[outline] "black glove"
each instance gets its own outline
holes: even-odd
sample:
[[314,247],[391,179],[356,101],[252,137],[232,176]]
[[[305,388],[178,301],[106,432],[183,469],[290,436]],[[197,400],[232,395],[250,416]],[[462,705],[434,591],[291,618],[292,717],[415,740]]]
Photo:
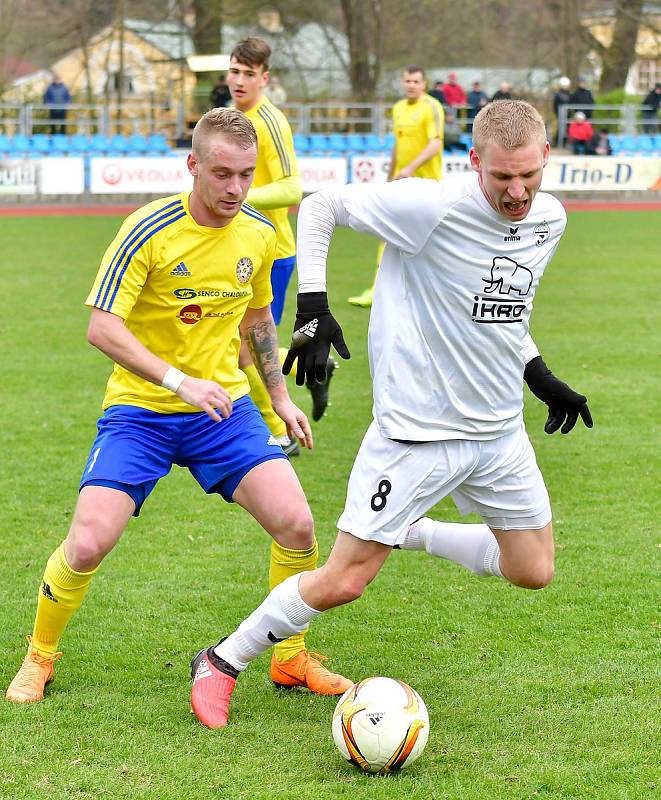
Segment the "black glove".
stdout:
[[541,357],[537,356],[527,363],[524,370],[524,378],[532,393],[546,404],[549,408],[549,416],[544,427],[545,433],[552,434],[562,425],[561,433],[566,434],[572,430],[579,414],[587,428],[593,428],[593,422],[585,396],[577,393],[566,384],[554,376]]
[[313,292],[297,294],[297,313],[291,345],[282,368],[283,374],[288,375],[291,370],[294,360],[297,359],[296,385],[323,383],[326,378],[326,368],[331,343],[343,359],[350,359],[350,353],[345,343],[341,328],[330,312],[326,292]]

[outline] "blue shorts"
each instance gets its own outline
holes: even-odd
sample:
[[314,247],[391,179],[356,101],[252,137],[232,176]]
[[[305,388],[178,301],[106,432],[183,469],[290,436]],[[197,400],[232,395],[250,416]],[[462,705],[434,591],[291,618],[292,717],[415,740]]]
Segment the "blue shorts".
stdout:
[[268,460],[287,457],[279,444],[275,442],[256,407],[248,395],[234,401],[231,416],[216,423],[205,412],[164,414],[129,405],[116,405],[108,408],[97,424],[98,432],[81,478],[80,486],[97,485],[119,489],[130,495],[136,504],[135,517],[139,514],[141,506],[160,478],[168,474],[173,464],[187,468],[207,494],[218,493],[228,502],[232,502],[232,497],[240,481],[252,468]]
[[279,325],[283,314],[287,288],[292,274],[296,265],[296,256],[274,260],[271,273],[271,283],[273,296],[273,300],[271,304],[271,310],[276,325]]

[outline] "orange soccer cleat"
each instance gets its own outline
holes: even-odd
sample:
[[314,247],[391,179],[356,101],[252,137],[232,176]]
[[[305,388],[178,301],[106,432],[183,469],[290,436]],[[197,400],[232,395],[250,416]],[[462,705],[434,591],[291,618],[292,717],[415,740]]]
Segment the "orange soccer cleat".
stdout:
[[271,679],[276,686],[284,688],[305,687],[315,693],[327,695],[342,695],[354,683],[341,675],[331,672],[321,662],[326,661],[327,657],[304,650],[289,660],[282,662],[278,661],[274,653],[271,661],[270,670]]
[[7,689],[5,696],[7,700],[17,703],[26,703],[39,701],[43,699],[45,686],[52,680],[54,672],[54,661],[62,656],[62,652],[57,652],[52,655],[44,656],[29,648],[20,669]]

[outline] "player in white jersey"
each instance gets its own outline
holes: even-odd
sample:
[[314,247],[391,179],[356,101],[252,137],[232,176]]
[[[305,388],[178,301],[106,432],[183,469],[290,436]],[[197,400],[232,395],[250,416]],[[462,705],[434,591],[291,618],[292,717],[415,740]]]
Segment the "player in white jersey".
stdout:
[[[387,242],[377,281],[369,331],[369,358],[374,387],[374,418],[354,463],[335,545],[325,566],[284,580],[234,633],[206,651],[205,668],[196,675],[192,697],[203,696],[225,722],[232,686],[226,677],[235,676],[274,642],[306,627],[318,613],[360,597],[394,547],[417,549],[461,563],[477,574],[501,576],[518,586],[534,589],[546,586],[552,580],[554,553],[550,504],[523,422],[523,380],[551,409],[545,431],[571,431],[579,414],[588,428],[593,425],[585,398],[550,374],[527,331],[535,291],[565,229],[566,217],[560,202],[538,191],[549,152],[543,120],[534,108],[521,100],[488,104],[475,118],[470,159],[475,175],[457,185],[414,179],[379,185],[354,185],[318,193],[303,201],[298,220],[299,290],[295,338],[283,370],[298,356],[297,384],[323,372],[331,343],[343,350],[342,330],[329,312],[326,296],[325,263],[333,228],[338,225],[375,235]],[[422,515],[449,493],[462,512],[477,511],[486,524],[472,525],[437,523]]]

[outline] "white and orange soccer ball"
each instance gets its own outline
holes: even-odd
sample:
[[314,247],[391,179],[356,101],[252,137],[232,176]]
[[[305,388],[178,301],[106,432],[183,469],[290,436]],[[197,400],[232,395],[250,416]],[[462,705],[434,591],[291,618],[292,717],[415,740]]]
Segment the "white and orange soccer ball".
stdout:
[[385,677],[372,677],[355,684],[342,695],[337,704],[332,720],[332,733],[334,741],[344,758],[365,772],[386,774],[406,767],[419,757],[425,748],[429,734],[429,718],[425,704],[419,694],[403,681]]

